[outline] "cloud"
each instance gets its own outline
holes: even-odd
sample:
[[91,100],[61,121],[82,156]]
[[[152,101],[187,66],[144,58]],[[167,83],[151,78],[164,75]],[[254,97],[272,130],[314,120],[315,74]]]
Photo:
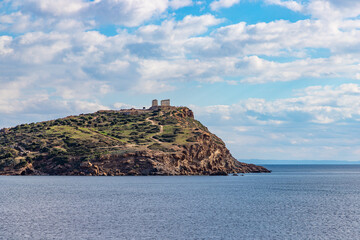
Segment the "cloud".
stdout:
[[296,1],[290,0],[285,1],[279,0],[266,0],[264,1],[268,4],[278,5],[289,9],[296,12],[301,12],[303,9],[303,5],[300,3]]
[[219,119],[230,123],[237,123],[261,125],[275,125],[299,123],[306,123],[326,124],[338,122],[339,123],[346,123],[356,121],[360,121],[360,84],[344,84],[337,86],[312,86],[295,92],[297,96],[291,98],[279,99],[272,101],[268,101],[264,99],[254,98],[243,100],[236,104],[230,105],[220,105],[210,106],[203,108],[194,107],[199,115],[217,115]]
[[16,111],[8,112],[6,114],[7,118],[0,118],[0,128],[5,127],[12,127],[20,124],[34,122],[47,121],[53,119],[61,118],[65,116],[72,115],[77,115],[81,113],[91,113],[100,110],[105,110],[109,109],[108,107],[103,105],[96,102],[78,101],[60,101],[50,100],[45,97],[47,96],[38,96],[38,98],[34,98],[23,101],[19,101],[12,104]]
[[23,2],[17,1],[15,1],[18,5],[23,4],[23,7],[24,11],[34,12],[40,14],[47,14],[55,16],[65,16],[77,14],[81,11],[89,7],[92,3],[81,0],[64,0],[60,1],[44,0],[28,0]]
[[[56,24],[57,30],[49,32],[35,31],[14,37],[2,36],[0,42],[0,52],[8,55],[1,60],[7,72],[15,68],[22,69],[17,76],[31,70],[30,66],[40,68],[43,75],[54,78],[54,83],[61,78],[62,84],[69,83],[69,89],[57,87],[56,93],[65,92],[61,97],[84,96],[80,88],[86,81],[104,83],[96,85],[103,89],[111,89],[115,91],[150,92],[174,91],[176,83],[183,81],[195,81],[212,83],[226,80],[230,76],[230,84],[249,83],[256,84],[269,82],[290,81],[305,77],[316,78],[334,78],[343,77],[357,79],[359,72],[359,62],[356,57],[359,47],[358,39],[360,32],[354,28],[360,24],[357,20],[347,20],[335,26],[329,25],[322,20],[303,20],[292,23],[284,20],[249,25],[243,22],[218,28],[207,35],[210,28],[224,22],[210,14],[196,16],[189,15],[178,21],[172,18],[162,21],[159,25],[152,24],[139,27],[132,34],[124,30],[112,37],[106,36],[96,31],[85,30],[78,20],[64,19]],[[320,49],[328,49],[330,57],[314,58],[310,55]],[[272,60],[271,57],[290,58],[285,61]],[[73,33],[66,29],[76,29]],[[90,96],[96,90],[90,90]]]
[[171,8],[176,9],[178,9],[184,7],[193,5],[193,4],[192,0],[171,0],[169,4]]
[[239,82],[248,83],[260,83],[273,82],[290,81],[307,77],[314,78],[335,79],[340,76],[355,79],[359,69],[358,60],[345,57],[332,57],[328,58],[297,60],[285,63],[280,63],[273,61],[269,61],[261,59],[256,56],[249,57],[245,57],[234,64],[236,68],[232,74],[236,76],[244,76]]
[[328,21],[336,21],[341,19],[352,18],[356,17],[360,15],[360,2],[356,0],[311,0],[307,1],[285,0],[264,0],[265,3],[284,7],[296,12],[300,12],[309,15],[313,18],[324,19]]
[[[232,78],[231,84],[248,83],[256,84],[268,82],[291,81],[304,77],[319,78],[336,78],[340,76],[355,79],[359,73],[359,63],[356,57],[346,54],[349,50],[340,48],[338,41],[348,42],[347,47],[351,46],[352,41],[356,42],[358,32],[349,30],[332,32],[322,29],[323,23],[319,20],[306,20],[293,23],[282,21],[249,25],[241,23],[218,28],[208,36],[199,36],[223,21],[209,14],[198,16],[188,15],[178,22],[173,19],[164,20],[160,25],[148,25],[141,27],[132,34],[121,30],[117,35],[110,37],[95,31],[76,31],[72,34],[66,31],[40,32],[26,33],[15,38],[2,35],[0,43],[0,52],[7,55],[0,59],[3,71],[12,72],[9,77],[25,76],[36,69],[42,76],[37,79],[37,86],[46,86],[57,95],[65,99],[85,99],[91,96],[100,96],[112,91],[119,92],[157,93],[175,90],[178,82],[195,81],[206,83],[222,82],[228,77]],[[287,57],[311,47],[314,51],[321,46],[330,48],[333,53],[339,52],[339,56],[324,58],[312,58],[308,56],[295,58],[284,62],[267,59],[256,55],[274,55]],[[314,31],[318,31],[317,36],[311,40]],[[352,49],[350,54],[357,54]],[[320,42],[326,39],[326,44]],[[52,83],[47,82],[51,77]],[[291,30],[295,36],[289,34]]]
[[53,21],[49,18],[46,22],[42,19],[35,19],[31,17],[32,16],[28,14],[24,14],[21,12],[12,12],[14,13],[0,15],[0,31],[10,32],[17,33],[23,33],[27,31],[31,31],[34,30],[43,29],[47,26],[51,25]]
[[359,71],[359,41],[360,33],[358,29],[360,20],[345,20],[335,24],[322,20],[315,20],[307,19],[293,22],[281,20],[267,23],[249,24],[242,22],[218,28],[208,36],[192,37],[186,41],[184,50],[192,56],[207,61],[211,59],[221,59],[221,63],[227,61],[226,70],[219,72],[218,76],[238,77],[242,82],[261,83],[276,81],[289,81],[298,79],[302,77],[323,78],[335,78],[341,76],[356,79]]
[[342,25],[346,26],[350,23],[354,26],[360,22],[346,22],[335,24],[330,24],[327,22],[319,20],[311,20],[307,19],[298,21],[294,23],[282,20],[266,23],[261,23],[248,25],[243,22],[218,28],[211,36],[214,40],[209,53],[222,54],[222,56],[237,55],[260,54],[272,56],[290,55],[300,50],[304,51],[304,48],[328,48],[331,50],[338,51],[347,44],[354,45],[359,44],[355,39],[360,32],[356,31],[351,26],[351,31],[342,27]]
[[113,105],[115,109],[125,109],[136,108],[136,106],[125,103],[116,102],[118,103],[114,103]]
[[[159,42],[144,34],[141,29],[134,35],[128,34],[125,30],[112,37],[103,35],[96,31],[84,31],[80,29],[72,33],[66,30],[46,32],[37,31],[21,34],[16,37],[0,36],[0,68],[3,75],[1,81],[4,93],[2,95],[2,107],[0,111],[7,114],[25,111],[25,109],[31,109],[35,111],[35,107],[31,108],[23,101],[32,102],[33,106],[47,106],[52,109],[46,102],[57,102],[69,104],[73,102],[92,102],[96,99],[111,92],[136,93],[156,93],[175,90],[174,83],[178,80],[186,80],[186,76],[192,76],[198,78],[208,68],[206,63],[200,70],[198,61],[187,61],[183,59],[175,59],[171,62],[167,62],[163,57],[163,53],[174,46],[167,42]],[[187,16],[181,21],[168,20],[168,25],[156,26],[157,30],[166,34],[179,36],[179,44],[190,36],[194,36],[204,33],[209,27],[222,22],[211,15],[203,16]],[[31,79],[31,85],[20,83],[14,84],[20,79]],[[156,58],[156,51],[159,59],[146,59],[149,58]],[[80,108],[70,107],[69,111]],[[69,20],[69,24],[78,23]],[[172,28],[167,31],[168,27]]]
[[[14,0],[11,7],[21,10],[13,14],[18,14],[17,18],[22,17],[25,19],[21,20],[24,23],[30,24],[30,18],[32,22],[39,21],[44,25],[49,24],[41,20],[46,19],[50,19],[56,22],[60,20],[72,19],[84,22],[91,20],[95,21],[99,24],[114,24],[132,27],[137,26],[154,17],[158,17],[170,7],[175,9],[190,5],[192,1],[182,1],[182,2],[175,0],[170,2],[167,0],[154,0],[150,1],[134,0],[97,0],[93,1],[77,0],[64,0],[60,1],[44,0],[30,0],[24,1],[18,0]],[[9,19],[15,17],[10,15],[6,17]]]
[[0,112],[4,114],[15,112],[18,108],[20,111],[24,109],[20,106],[19,105],[19,109],[16,103],[15,103],[20,96],[21,98],[21,89],[25,88],[29,86],[29,82],[25,79],[18,79],[20,80],[8,82],[1,80],[0,81],[1,86],[0,91]]
[[240,3],[240,0],[217,0],[213,1],[210,5],[211,10],[216,11],[222,8],[228,8],[236,4]]
[[336,0],[313,0],[309,2],[306,8],[306,11],[311,14],[314,18],[326,19],[330,21],[347,18],[352,18],[356,17],[360,15],[360,2],[355,0],[346,0],[342,1]]
[[139,28],[137,32],[137,36],[141,42],[138,46],[141,48],[145,45],[151,46],[146,51],[151,51],[155,53],[154,57],[163,56],[168,59],[180,58],[184,58],[186,53],[186,45],[189,40],[193,39],[202,34],[206,34],[210,27],[220,24],[224,20],[215,18],[212,14],[206,14],[205,15],[195,16],[189,15],[185,16],[182,20],[176,21],[173,19],[163,21],[160,25],[147,25]]
[[246,99],[231,105],[218,105],[203,107],[191,106],[199,120],[205,124],[212,131],[223,138],[235,157],[245,159],[253,158],[268,159],[280,159],[287,160],[291,159],[308,160],[358,160],[358,145],[360,143],[358,126],[360,119],[360,84],[342,84],[338,86],[311,86],[294,92],[294,96],[289,98],[270,100],[256,98]]
[[188,39],[189,37],[193,37],[207,32],[209,27],[217,25],[223,21],[222,19],[218,19],[209,13],[204,15],[196,16],[189,15],[185,16],[182,20],[176,22],[174,19],[162,21],[161,25],[147,25],[139,28],[137,33],[145,40],[151,41],[162,42],[170,41],[174,42],[181,42]]
[[8,36],[0,36],[0,55],[5,55],[13,52],[13,49],[9,48],[9,44],[10,45],[12,41],[12,37]]
[[[94,17],[103,23],[108,23],[124,25],[130,27],[137,26],[143,23],[143,22],[161,14],[168,8],[169,4],[168,0],[154,0],[150,1],[134,0],[102,0],[92,5],[90,9],[90,13],[97,17]],[[179,6],[175,1],[172,6]]]

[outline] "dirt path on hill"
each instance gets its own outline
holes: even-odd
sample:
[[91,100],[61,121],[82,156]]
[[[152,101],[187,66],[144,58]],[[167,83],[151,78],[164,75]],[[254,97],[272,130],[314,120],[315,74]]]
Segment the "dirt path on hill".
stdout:
[[155,134],[155,135],[151,137],[154,141],[160,144],[162,143],[162,142],[155,138],[153,137],[162,133],[163,133],[163,126],[158,124],[158,123],[153,120],[149,119],[151,118],[149,117],[145,119],[147,120],[145,121],[149,121],[152,125],[155,125],[160,126],[160,132]]

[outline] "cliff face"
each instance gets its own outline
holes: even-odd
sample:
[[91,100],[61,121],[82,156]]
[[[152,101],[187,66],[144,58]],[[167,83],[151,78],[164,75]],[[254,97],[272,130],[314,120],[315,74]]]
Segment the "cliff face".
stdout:
[[230,173],[269,172],[266,168],[254,165],[242,163],[233,158],[222,140],[208,131],[206,127],[194,119],[193,112],[187,108],[180,108],[171,107],[152,111],[103,111],[92,114],[68,117],[63,119],[27,125],[22,125],[15,128],[0,131],[0,174],[14,175],[18,174],[27,175],[175,175],[225,175]]
[[264,167],[238,162],[230,153],[223,143],[216,142],[212,140],[210,134],[204,133],[198,137],[198,142],[182,146],[173,147],[174,152],[165,152],[153,150],[138,151],[126,153],[119,155],[105,155],[98,161],[94,161],[93,165],[88,170],[93,172],[99,170],[96,174],[127,175],[226,175],[232,173],[267,172],[269,171]]

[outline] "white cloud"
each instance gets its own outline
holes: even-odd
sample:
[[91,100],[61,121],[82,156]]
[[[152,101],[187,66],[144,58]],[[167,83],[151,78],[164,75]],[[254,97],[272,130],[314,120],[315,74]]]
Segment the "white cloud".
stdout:
[[332,21],[337,20],[356,17],[360,15],[360,2],[356,0],[311,0],[307,1],[293,0],[264,0],[265,3],[270,4],[281,6],[289,9],[296,12],[301,12],[305,14],[311,15],[312,18],[324,19],[328,21]]
[[109,108],[101,104],[95,102],[80,100],[74,100],[70,101],[64,100],[55,100],[45,91],[30,89],[30,94],[25,94],[29,91],[29,87],[36,82],[36,77],[32,76],[33,77],[20,78],[15,81],[5,83],[1,83],[2,87],[0,90],[0,114],[18,114],[20,117],[24,114],[37,114],[46,115],[50,113],[56,113],[60,115],[65,113],[69,114],[70,113],[93,112],[102,109],[109,109]]
[[212,36],[215,40],[212,51],[218,48],[219,54],[226,55],[230,54],[235,55],[262,54],[273,56],[286,55],[291,55],[291,50],[310,48],[328,48],[336,50],[345,44],[358,44],[355,39],[360,32],[356,31],[355,32],[343,31],[340,24],[330,24],[326,22],[318,20],[311,20],[307,19],[292,23],[288,21],[281,20],[267,23],[261,23],[250,25],[244,23],[240,23],[219,28]]
[[[163,21],[160,25],[147,25],[138,29],[137,36],[142,40],[146,50],[150,50],[151,47],[156,52],[152,52],[151,56],[163,56],[168,59],[174,59],[185,58],[186,45],[189,40],[201,34],[205,34],[209,29],[209,27],[216,26],[224,20],[215,18],[213,15],[209,14],[199,16],[194,16],[190,15],[186,16],[180,21],[176,21],[173,19]],[[153,46],[146,45],[144,43],[151,43]],[[137,48],[143,48],[143,46],[139,44]]]
[[[303,77],[318,78],[338,78],[339,76],[356,79],[360,70],[358,58],[355,57],[360,32],[354,30],[354,26],[360,25],[356,20],[346,21],[346,30],[342,29],[340,24],[334,28],[321,20],[304,20],[293,23],[286,21],[279,21],[249,25],[240,23],[219,28],[207,36],[198,36],[207,32],[210,28],[224,21],[209,14],[198,16],[187,16],[178,22],[173,19],[164,20],[160,25],[147,25],[141,27],[133,33],[120,30],[116,36],[108,37],[96,31],[84,31],[78,21],[69,19],[62,21],[64,25],[49,33],[39,32],[26,33],[14,39],[4,41],[0,45],[1,52],[8,56],[2,60],[11,67],[10,61],[16,62],[24,74],[29,65],[48,64],[42,71],[48,70],[46,76],[56,76],[55,79],[72,79],[67,93],[60,95],[68,99],[79,94],[75,83],[80,82],[79,86],[86,81],[104,82],[103,92],[110,91],[105,89],[111,89],[117,91],[130,91],[152,92],[171,91],[175,89],[174,82],[183,81],[220,82],[230,76],[233,80],[227,82],[232,84],[245,83],[259,83],[296,80]],[[333,57],[311,58],[308,51],[317,51],[317,48],[328,48],[330,53],[339,54]],[[259,55],[293,58],[284,62],[269,60]],[[78,29],[72,34],[65,29]],[[24,68],[20,67],[19,62],[25,63]]]
[[[149,1],[137,0],[103,0],[91,5],[89,12],[94,15],[96,19],[102,22],[112,24],[118,24],[132,27],[137,26],[141,24],[145,21],[157,16],[165,12],[169,5],[168,0],[153,0]],[[172,5],[181,7],[176,2]]]
[[53,16],[71,15],[79,13],[82,10],[86,8],[91,4],[90,2],[86,2],[82,0],[63,0],[59,1],[47,0],[28,0],[24,2],[23,2],[25,9],[31,11],[35,11],[41,13],[55,15]]
[[77,101],[73,102],[69,102],[68,104],[70,109],[72,108],[74,112],[90,113],[93,112],[100,110],[109,110],[109,107],[103,105],[95,102],[80,101]]
[[313,0],[309,2],[306,11],[314,17],[324,19],[330,20],[334,20],[345,18],[351,18],[356,17],[360,15],[360,2],[355,0],[341,0],[343,1],[335,0]]
[[358,160],[359,154],[355,150],[360,143],[358,126],[360,119],[360,84],[343,84],[338,86],[314,86],[299,90],[295,93],[295,97],[274,100],[256,99],[246,99],[231,105],[218,105],[203,107],[191,106],[198,119],[217,135],[221,136],[235,157],[239,158],[282,159],[287,160],[291,159],[326,160]]
[[34,32],[32,33],[28,33],[21,36],[17,39],[16,45],[16,49],[14,52],[14,57],[19,61],[34,64],[38,64],[53,61],[53,60],[57,61],[59,54],[63,54],[67,50],[71,49],[72,46],[69,40],[70,36],[66,34],[52,33],[46,34],[42,32]]
[[165,81],[161,81],[154,79],[148,79],[144,78],[146,79],[140,79],[138,84],[131,89],[134,92],[141,94],[154,94],[163,92],[167,92],[175,90],[175,87]]
[[215,0],[210,4],[210,8],[215,11],[220,9],[223,8],[228,8],[236,4],[240,3],[240,0]]
[[176,9],[178,9],[184,7],[193,5],[193,4],[192,0],[171,0],[169,4],[171,8]]
[[290,0],[282,1],[284,0],[266,0],[264,1],[268,4],[280,5],[279,6],[285,7],[293,11],[300,12],[303,10],[303,5],[300,3],[296,1]]
[[204,14],[206,15],[197,16],[187,15],[181,20],[177,22],[172,19],[163,21],[160,26],[158,25],[147,25],[143,27],[139,28],[138,33],[142,38],[146,40],[160,42],[173,41],[177,42],[183,40],[188,40],[189,37],[197,36],[197,35],[205,33],[209,27],[217,25],[223,21],[216,18],[210,14]]
[[0,55],[5,55],[13,52],[13,48],[12,50],[9,46],[10,45],[12,41],[12,37],[8,36],[0,36]]
[[19,11],[20,12],[12,12],[14,13],[0,15],[0,31],[19,33],[23,33],[29,31],[33,31],[41,29],[42,30],[50,26],[54,23],[54,19],[48,19],[46,20],[42,18],[32,18],[30,14],[25,14]]
[[[154,0],[150,1],[134,0],[98,0],[94,1],[78,0],[63,0],[59,1],[47,0],[29,0],[25,1],[19,0],[13,0],[12,6],[22,10],[14,14],[17,16],[8,15],[6,23],[11,24],[12,19],[16,19],[21,21],[23,26],[29,25],[33,25],[32,22],[42,21],[38,24],[46,25],[50,24],[42,19],[51,20],[57,22],[58,20],[62,21],[70,19],[80,20],[84,22],[88,20],[94,20],[98,23],[111,24],[115,24],[133,27],[142,24],[144,21],[149,20],[154,17],[159,17],[170,7],[175,9],[190,5],[191,1],[190,0],[182,1],[174,0],[169,2],[168,0]],[[31,19],[30,16],[37,18],[38,19]],[[23,30],[27,30],[23,27],[22,28]]]
[[96,26],[95,25],[94,23],[90,22],[83,22],[78,20],[72,19],[63,19],[55,23],[54,28],[55,30],[61,32],[72,31],[70,32],[79,31],[92,27]]
[[312,86],[296,92],[297,96],[292,98],[279,99],[272,101],[268,101],[264,99],[251,98],[232,105],[222,105],[210,106],[203,108],[194,107],[199,115],[219,115],[219,119],[225,119],[231,122],[237,123],[263,125],[292,124],[296,122],[325,124],[337,122],[343,122],[352,121],[360,117],[360,85],[356,84],[343,84],[337,87],[331,86]]
[[115,109],[127,109],[136,108],[136,106],[125,103],[117,102],[118,103],[114,103],[113,105]]
[[[141,58],[182,59],[179,61],[168,63],[172,66],[183,64],[196,64],[200,70],[192,74],[196,79],[211,79],[210,74],[216,74],[218,81],[227,76],[238,77],[243,82],[260,83],[272,81],[288,81],[300,78],[304,76],[319,77],[335,77],[347,71],[346,75],[352,78],[356,77],[358,73],[356,61],[348,61],[351,57],[346,56],[338,57],[342,66],[346,71],[342,72],[339,66],[337,72],[324,66],[333,60],[296,60],[296,58],[306,58],[308,53],[304,48],[328,48],[331,53],[354,53],[359,47],[357,41],[360,34],[354,29],[360,22],[353,20],[330,25],[326,22],[321,20],[304,20],[293,23],[285,21],[280,21],[250,25],[243,23],[225,26],[215,31],[209,36],[197,36],[207,32],[210,27],[219,24],[222,20],[207,14],[200,16],[187,16],[182,20],[177,22],[172,19],[163,21],[161,25],[149,25],[139,28],[135,35],[119,32],[119,36],[108,38],[94,31],[84,33],[82,39],[78,36],[71,41],[85,41],[83,42],[69,43],[67,35],[61,34],[66,38],[56,42],[36,45],[22,49],[19,59],[41,63],[52,61],[56,58],[68,62],[85,61],[90,57],[100,61],[104,60],[106,51],[116,48],[117,53],[126,54],[120,59],[113,58],[100,65],[103,69],[95,71],[103,74],[110,71],[109,63],[122,62],[129,64],[126,69],[134,73],[137,67],[135,61],[141,62]],[[54,25],[56,29],[62,32],[75,29],[81,30],[87,27],[83,23],[74,19],[63,19]],[[262,55],[284,57],[296,57],[291,63],[279,63],[275,61],[265,60],[255,55]],[[217,60],[209,60],[208,57],[222,59],[221,64],[224,68],[216,67]],[[186,61],[187,54],[197,57],[200,61]],[[110,6],[120,4],[116,1],[105,1],[101,3]],[[88,39],[92,40],[99,37],[99,43],[87,45]],[[126,49],[135,57],[132,64],[126,53]],[[273,4],[290,4],[289,1],[278,1],[272,0]],[[186,78],[189,71],[184,71],[181,78]],[[80,55],[78,51],[79,46],[82,51]],[[94,6],[102,2],[94,2]],[[127,0],[121,4],[128,4]],[[236,80],[231,82],[236,85]],[[136,7],[137,1],[132,7]],[[51,33],[54,37],[57,33]],[[175,75],[180,76],[181,72]],[[101,42],[102,46],[98,46]]]
[[16,99],[20,97],[20,89],[21,89],[25,86],[27,86],[20,81],[15,82],[14,80],[14,82],[4,83],[5,82],[0,82],[1,86],[0,91],[0,110],[3,114],[10,113],[16,111],[16,106],[14,106],[14,101],[16,101]]
[[236,69],[233,74],[245,77],[240,82],[255,83],[275,82],[296,80],[304,77],[334,79],[340,76],[355,79],[359,69],[359,64],[358,60],[347,57],[335,57],[316,59],[295,60],[295,61],[284,63],[280,63],[273,61],[268,61],[254,56],[250,58],[246,57],[238,61],[235,65]]

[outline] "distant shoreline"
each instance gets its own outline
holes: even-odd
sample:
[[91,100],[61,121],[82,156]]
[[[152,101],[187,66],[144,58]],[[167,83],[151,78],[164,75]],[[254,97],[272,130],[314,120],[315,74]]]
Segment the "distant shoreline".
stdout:
[[331,160],[268,160],[248,159],[236,159],[241,162],[245,162],[250,164],[263,165],[360,165],[360,161],[351,161]]

